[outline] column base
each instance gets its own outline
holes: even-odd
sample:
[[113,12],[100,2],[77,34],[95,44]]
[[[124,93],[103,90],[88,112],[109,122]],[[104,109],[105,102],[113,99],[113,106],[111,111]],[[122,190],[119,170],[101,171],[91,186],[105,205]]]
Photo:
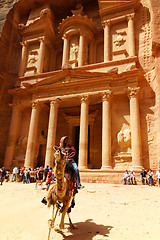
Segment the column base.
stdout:
[[110,166],[102,166],[100,170],[101,171],[106,171],[112,169],[112,167]]
[[132,168],[131,166],[132,170],[142,170],[143,166],[132,166]]
[[78,168],[80,171],[83,170],[88,170],[88,167],[86,166],[78,166]]

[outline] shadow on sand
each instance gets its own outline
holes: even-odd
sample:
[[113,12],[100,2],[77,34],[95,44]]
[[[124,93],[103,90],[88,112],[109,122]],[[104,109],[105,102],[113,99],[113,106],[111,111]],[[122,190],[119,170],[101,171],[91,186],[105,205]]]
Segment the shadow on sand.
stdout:
[[87,240],[92,240],[93,238],[93,237],[97,236],[97,239],[106,239],[110,236],[108,235],[113,227],[111,226],[105,226],[101,224],[98,224],[94,223],[92,219],[89,219],[84,222],[83,222],[74,223],[74,225],[75,229],[69,229],[69,230],[72,235],[67,236],[61,231],[58,232],[63,236],[63,239],[66,240],[80,240],[84,239]]

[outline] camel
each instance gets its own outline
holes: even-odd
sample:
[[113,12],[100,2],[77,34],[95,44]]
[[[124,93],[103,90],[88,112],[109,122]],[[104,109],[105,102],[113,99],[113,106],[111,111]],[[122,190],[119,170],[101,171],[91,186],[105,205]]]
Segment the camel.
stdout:
[[[71,211],[71,207],[73,207],[74,207],[74,196],[76,192],[74,186],[75,188],[75,183],[73,175],[69,173],[65,173],[65,158],[66,154],[62,152],[60,148],[56,147],[54,147],[55,153],[54,155],[55,159],[55,163],[54,174],[56,177],[56,182],[51,185],[48,190],[46,197],[48,207],[50,207],[51,208],[50,215],[48,222],[49,231],[48,234],[48,240],[50,239],[51,228],[52,230],[53,226],[55,230],[60,230],[64,229],[64,219],[67,212],[67,214],[69,219],[70,227],[74,229],[74,225],[72,223],[69,213]],[[54,226],[55,220],[58,212],[61,213],[61,218],[59,226],[56,229]],[[54,211],[55,207],[56,209],[55,214]],[[70,208],[69,205],[71,202],[71,206]]]

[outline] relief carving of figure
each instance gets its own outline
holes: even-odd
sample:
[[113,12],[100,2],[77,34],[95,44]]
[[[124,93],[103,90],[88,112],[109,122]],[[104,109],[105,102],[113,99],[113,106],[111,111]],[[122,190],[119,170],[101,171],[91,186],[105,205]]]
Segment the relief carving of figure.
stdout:
[[74,43],[72,43],[70,51],[70,60],[77,60],[78,56],[78,51],[79,47]]
[[121,32],[117,33],[116,37],[114,41],[115,46],[119,47],[123,45],[124,45],[125,41],[126,43],[126,38],[124,37],[126,34],[125,30],[124,32]]
[[14,159],[20,159],[20,160],[25,158],[25,156],[27,145],[28,138],[26,136],[22,136],[18,138],[16,143],[14,155]]
[[129,152],[131,147],[131,130],[129,129],[123,129],[125,130],[121,130],[117,135],[117,140],[121,151],[124,152]]
[[35,62],[36,63],[38,59],[37,54],[38,56],[38,52],[36,51],[31,51],[29,54],[27,67],[31,67],[35,66]]

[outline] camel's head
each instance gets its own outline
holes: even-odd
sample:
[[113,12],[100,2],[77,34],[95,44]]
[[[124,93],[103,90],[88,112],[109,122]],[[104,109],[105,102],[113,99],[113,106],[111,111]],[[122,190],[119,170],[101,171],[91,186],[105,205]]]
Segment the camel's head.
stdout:
[[66,153],[64,153],[61,149],[61,148],[55,146],[53,147],[55,151],[54,158],[55,156],[55,161],[59,162],[63,159],[65,159]]

